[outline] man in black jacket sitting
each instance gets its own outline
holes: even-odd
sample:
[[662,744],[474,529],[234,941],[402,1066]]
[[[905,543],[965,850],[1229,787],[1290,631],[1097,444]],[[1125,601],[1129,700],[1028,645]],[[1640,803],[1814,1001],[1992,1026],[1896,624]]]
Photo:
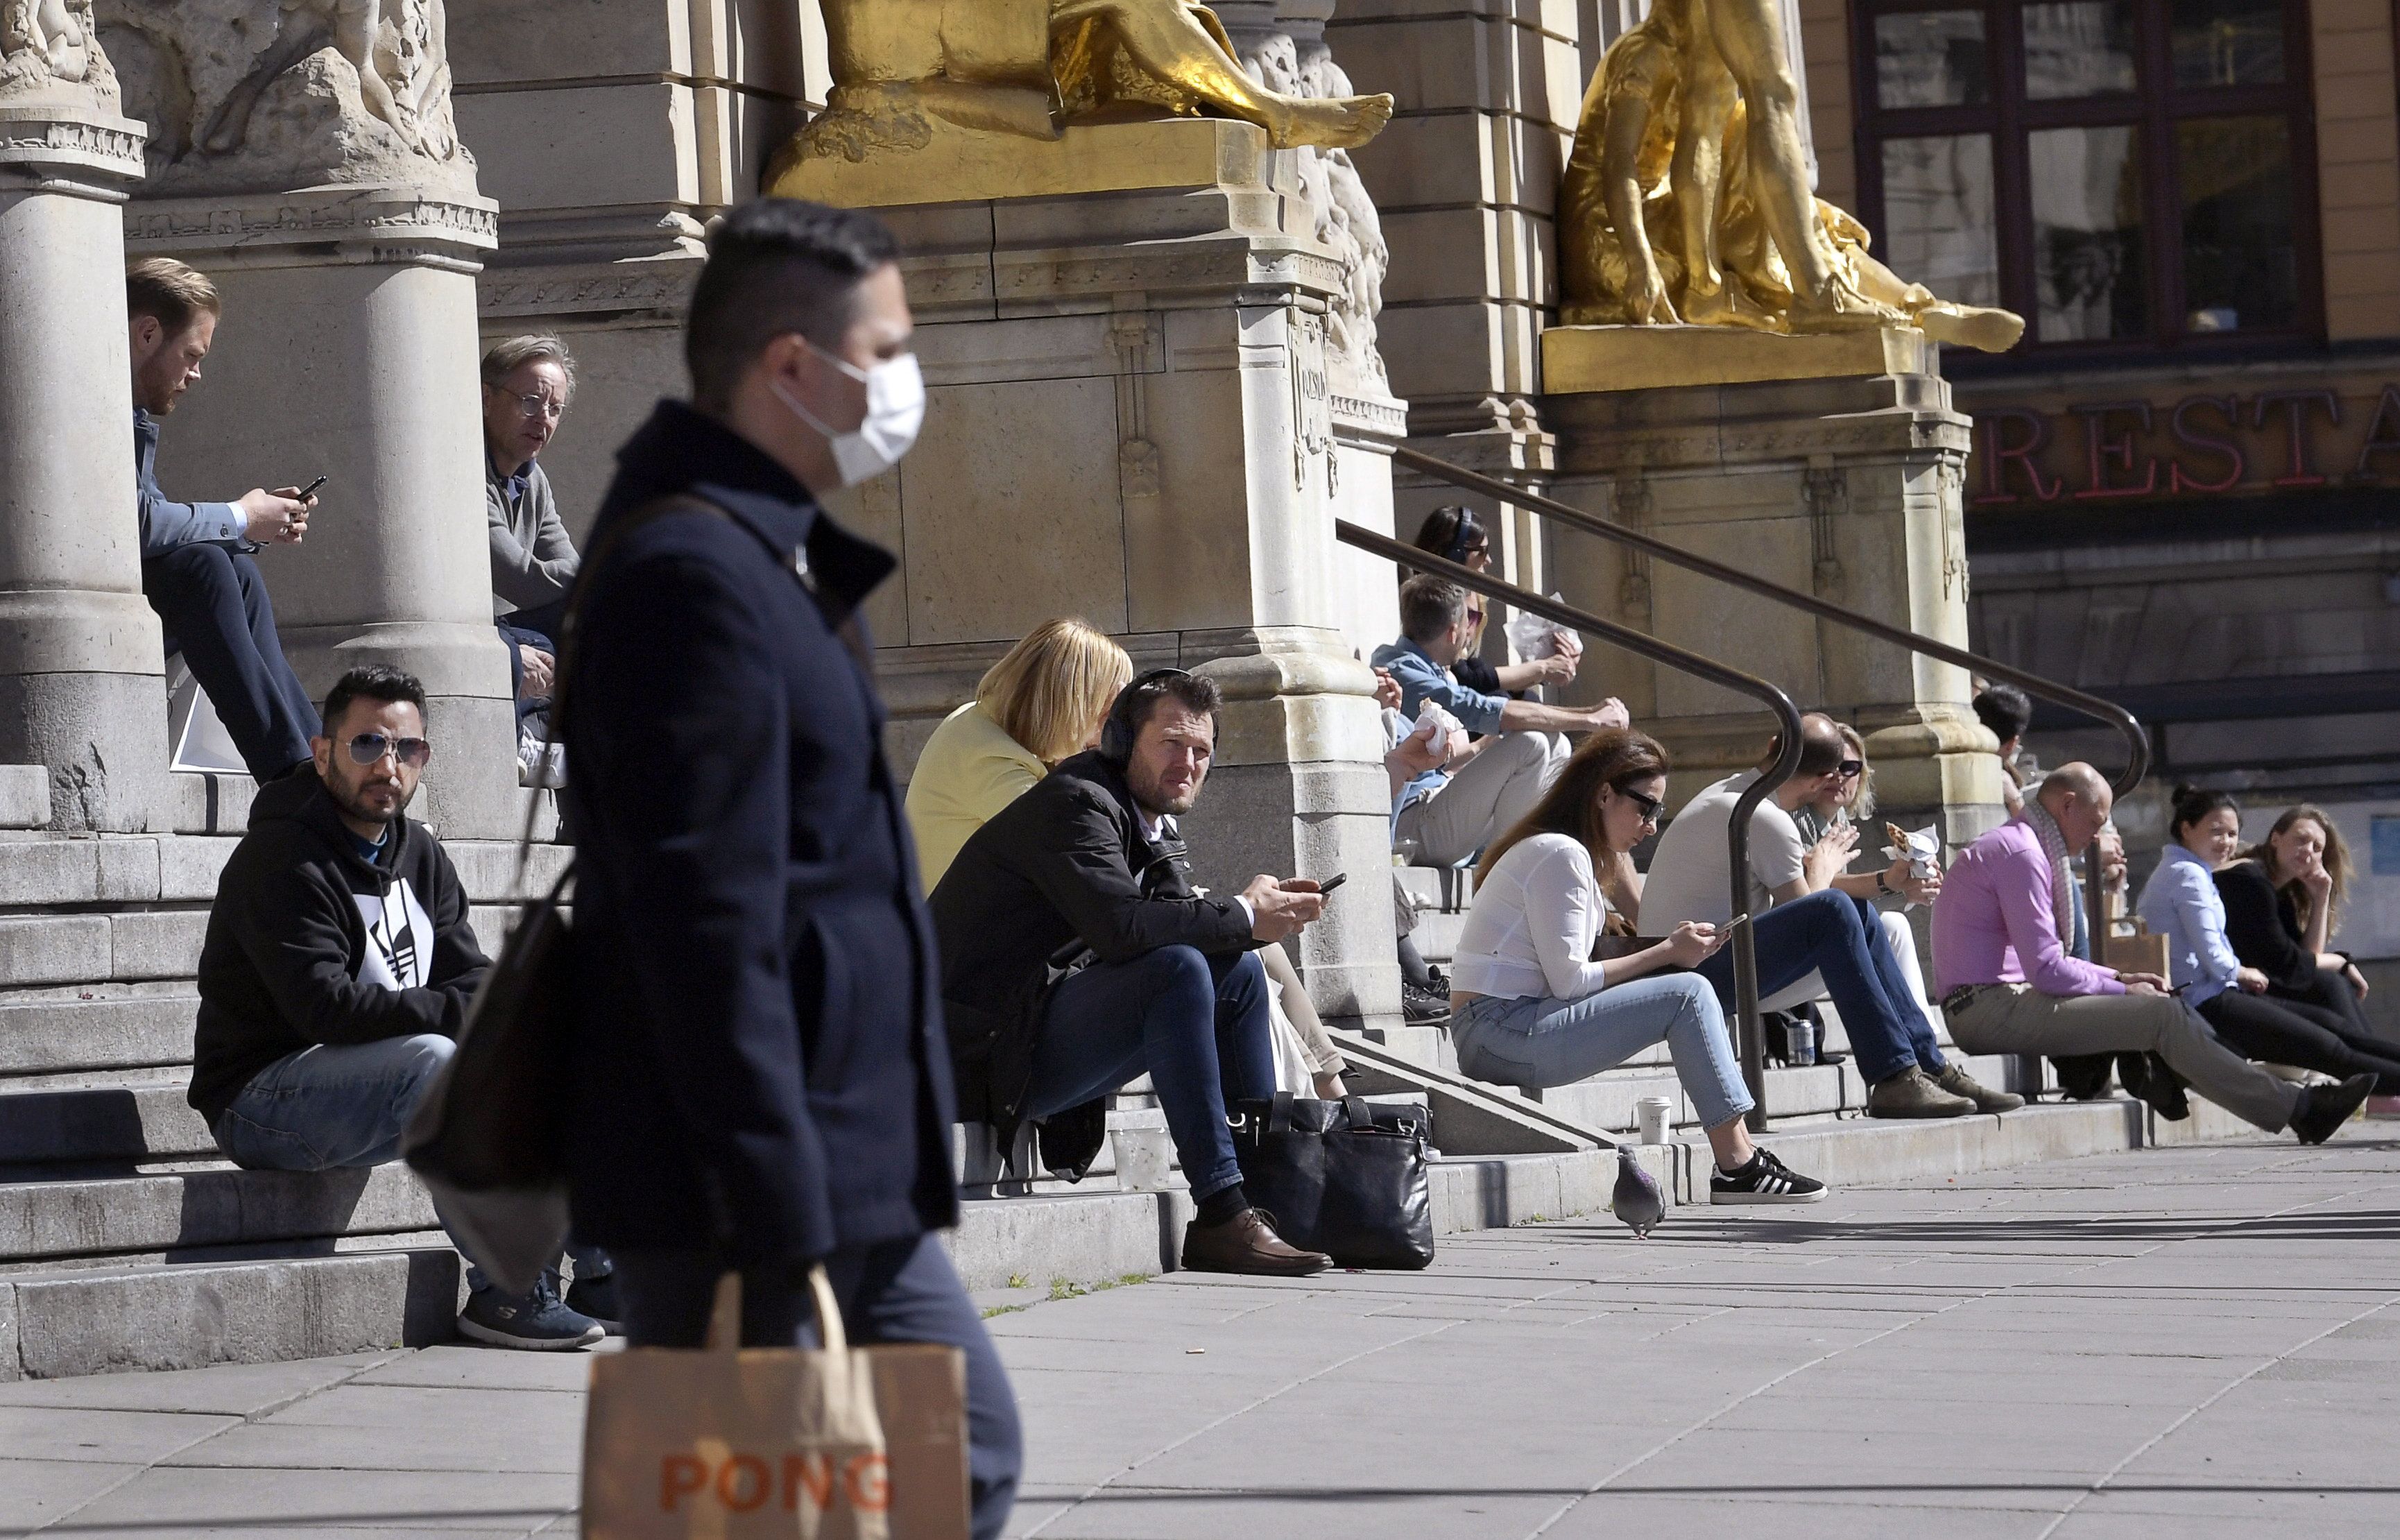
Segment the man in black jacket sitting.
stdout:
[[[347,673],[327,697],[311,762],[261,789],[252,807],[249,830],[224,868],[198,968],[198,1012],[190,1104],[204,1115],[223,1153],[243,1168],[316,1172],[393,1161],[410,1114],[453,1053],[467,1004],[489,966],[469,924],[469,901],[454,867],[430,830],[403,816],[430,756],[419,681],[390,667],[364,666]],[[470,1296],[459,1329],[498,1346],[568,1349],[598,1341],[605,1327],[559,1301],[547,1278],[529,1296],[505,1297],[470,1272]]]
[[[971,837],[931,899],[942,947],[943,995],[966,1115],[982,1114],[1010,1139],[1018,1125],[1080,1109],[1147,1072],[1151,1077],[1199,1211],[1184,1235],[1183,1266],[1207,1271],[1303,1276],[1330,1266],[1330,1258],[1289,1246],[1248,1202],[1225,1116],[1229,1101],[1274,1094],[1267,980],[1254,948],[1282,941],[1319,916],[1325,901],[1314,882],[1256,877],[1236,900],[1195,894],[1173,820],[1195,805],[1213,755],[1220,700],[1214,681],[1167,668],[1138,677],[1114,702],[1098,750],[1068,759]],[[1064,1168],[1080,1177],[1098,1144],[1067,1154]]]

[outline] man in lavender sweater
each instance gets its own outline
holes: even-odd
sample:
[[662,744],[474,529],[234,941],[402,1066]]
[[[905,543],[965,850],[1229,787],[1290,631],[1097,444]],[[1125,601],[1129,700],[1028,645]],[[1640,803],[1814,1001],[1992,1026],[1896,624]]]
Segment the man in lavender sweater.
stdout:
[[1950,868],[1935,905],[1932,928],[1936,983],[1954,1040],[1970,1054],[2078,1055],[2107,1052],[2154,1053],[2198,1093],[2270,1133],[2288,1127],[2303,1143],[2321,1143],[2349,1118],[2374,1085],[2371,1075],[2309,1091],[2279,1079],[2225,1048],[2203,1021],[2156,975],[2119,972],[2073,958],[2062,944],[2070,905],[2071,863],[2108,821],[2114,797],[2107,782],[2088,764],[2071,762],[2050,774],[2016,817],[1971,843]]

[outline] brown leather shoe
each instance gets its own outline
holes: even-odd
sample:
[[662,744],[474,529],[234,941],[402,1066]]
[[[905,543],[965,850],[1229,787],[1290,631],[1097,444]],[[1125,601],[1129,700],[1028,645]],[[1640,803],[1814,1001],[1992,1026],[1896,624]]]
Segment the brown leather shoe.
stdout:
[[1324,1271],[1333,1265],[1329,1256],[1294,1247],[1276,1235],[1271,1215],[1253,1206],[1217,1226],[1204,1226],[1195,1220],[1187,1226],[1182,1251],[1182,1267],[1193,1271],[1280,1276],[1305,1276]]

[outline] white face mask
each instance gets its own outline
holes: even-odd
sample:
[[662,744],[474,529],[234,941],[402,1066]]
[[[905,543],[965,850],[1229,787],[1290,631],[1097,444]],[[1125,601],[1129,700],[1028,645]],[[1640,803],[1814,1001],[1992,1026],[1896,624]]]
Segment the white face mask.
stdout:
[[863,370],[801,338],[805,347],[866,387],[866,414],[858,428],[846,433],[834,431],[812,414],[777,379],[768,383],[786,407],[828,441],[842,487],[854,486],[887,471],[901,460],[916,442],[925,415],[926,392],[920,364],[913,352],[902,354]]

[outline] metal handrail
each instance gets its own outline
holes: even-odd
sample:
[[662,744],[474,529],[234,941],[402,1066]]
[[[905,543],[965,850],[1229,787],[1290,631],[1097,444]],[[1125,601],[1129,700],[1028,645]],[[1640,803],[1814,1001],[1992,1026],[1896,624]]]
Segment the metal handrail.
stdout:
[[[2111,784],[2114,796],[2131,792],[2148,772],[2151,750],[2147,732],[2134,715],[2114,702],[2003,662],[1873,618],[1809,593],[1792,589],[1526,489],[1401,444],[1392,450],[1395,462],[1512,507],[1518,507],[1845,627],[2017,687],[2028,695],[2084,713],[2115,727],[2127,743],[2128,766]],[[2095,942],[2103,935],[2105,883],[2096,842],[2086,851],[2084,879],[2087,914]]]
[[1436,574],[1466,589],[1606,641],[1667,666],[1758,700],[1775,713],[1780,725],[1778,758],[1739,798],[1727,829],[1733,918],[1731,921],[1739,1045],[1744,1077],[1753,1102],[1749,1117],[1753,1131],[1765,1131],[1766,1110],[1754,938],[1747,874],[1748,836],[1754,809],[1796,770],[1801,751],[1802,717],[1788,694],[1773,683],[1633,629],[1522,589],[1344,521],[1336,520],[1335,532],[1339,540],[1408,568]]

